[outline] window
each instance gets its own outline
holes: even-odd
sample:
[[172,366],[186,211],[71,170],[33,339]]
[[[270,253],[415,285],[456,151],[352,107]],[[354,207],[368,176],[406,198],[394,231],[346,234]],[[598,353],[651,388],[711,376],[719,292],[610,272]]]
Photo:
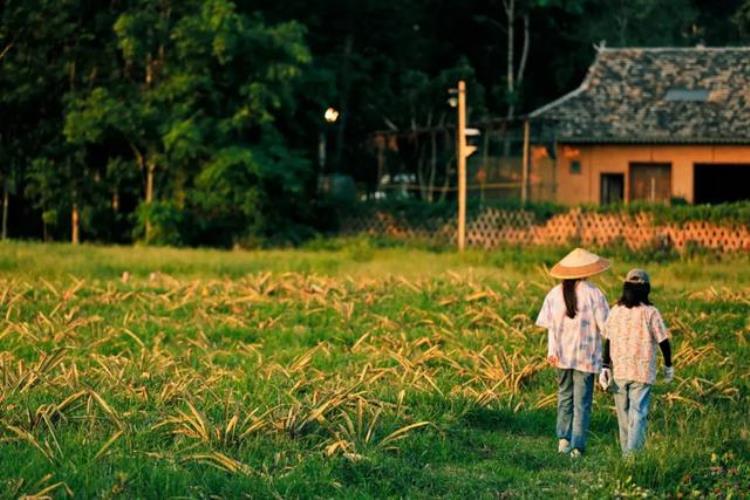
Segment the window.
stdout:
[[569,167],[571,175],[572,174],[580,174],[581,172],[581,164],[579,160],[571,160],[570,163]]
[[704,102],[708,100],[709,92],[707,89],[691,89],[693,90],[686,89],[674,88],[668,90],[665,97],[665,100],[670,101],[697,102]]

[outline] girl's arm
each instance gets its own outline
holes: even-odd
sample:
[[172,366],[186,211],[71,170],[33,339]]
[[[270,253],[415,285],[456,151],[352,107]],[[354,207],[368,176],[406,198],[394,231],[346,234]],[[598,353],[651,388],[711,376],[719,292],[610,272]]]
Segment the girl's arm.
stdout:
[[611,368],[610,344],[610,340],[607,338],[605,338],[603,344],[603,354],[602,356],[603,368]]
[[664,363],[665,367],[672,367],[671,350],[671,346],[669,340],[669,336],[663,320],[659,311],[654,308],[652,316],[651,316],[649,325],[654,341],[657,342],[664,357]]
[[668,338],[658,344],[664,358],[664,363],[665,367],[672,367],[671,350],[671,346]]

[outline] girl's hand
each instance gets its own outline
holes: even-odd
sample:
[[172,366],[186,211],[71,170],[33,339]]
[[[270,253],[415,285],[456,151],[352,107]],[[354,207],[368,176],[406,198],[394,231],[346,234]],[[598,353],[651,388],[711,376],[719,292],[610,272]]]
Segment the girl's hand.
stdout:
[[612,376],[610,368],[603,368],[600,373],[599,378],[599,383],[601,387],[604,391],[607,391],[610,385],[612,380]]
[[672,366],[665,366],[664,369],[664,382],[668,384],[672,382],[674,378],[674,367]]
[[559,361],[558,357],[554,355],[551,355],[547,357],[547,360],[550,365],[554,367],[557,367]]

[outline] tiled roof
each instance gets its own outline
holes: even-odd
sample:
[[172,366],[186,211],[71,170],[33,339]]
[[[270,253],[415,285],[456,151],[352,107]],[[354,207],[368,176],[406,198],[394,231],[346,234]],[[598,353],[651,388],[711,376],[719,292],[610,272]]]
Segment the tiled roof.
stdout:
[[599,49],[595,60],[581,86],[572,92],[532,112],[528,117],[553,121],[558,142],[635,143],[750,143],[750,47],[734,48],[697,48],[646,48]]

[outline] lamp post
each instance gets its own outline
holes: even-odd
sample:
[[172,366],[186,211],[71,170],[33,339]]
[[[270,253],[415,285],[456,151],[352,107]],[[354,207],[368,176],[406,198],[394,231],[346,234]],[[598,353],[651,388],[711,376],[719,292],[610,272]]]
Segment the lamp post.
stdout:
[[325,169],[327,150],[327,132],[328,126],[333,125],[338,120],[339,112],[334,108],[329,106],[325,111],[323,116],[326,123],[320,133],[318,147],[318,155],[319,165],[321,172]]

